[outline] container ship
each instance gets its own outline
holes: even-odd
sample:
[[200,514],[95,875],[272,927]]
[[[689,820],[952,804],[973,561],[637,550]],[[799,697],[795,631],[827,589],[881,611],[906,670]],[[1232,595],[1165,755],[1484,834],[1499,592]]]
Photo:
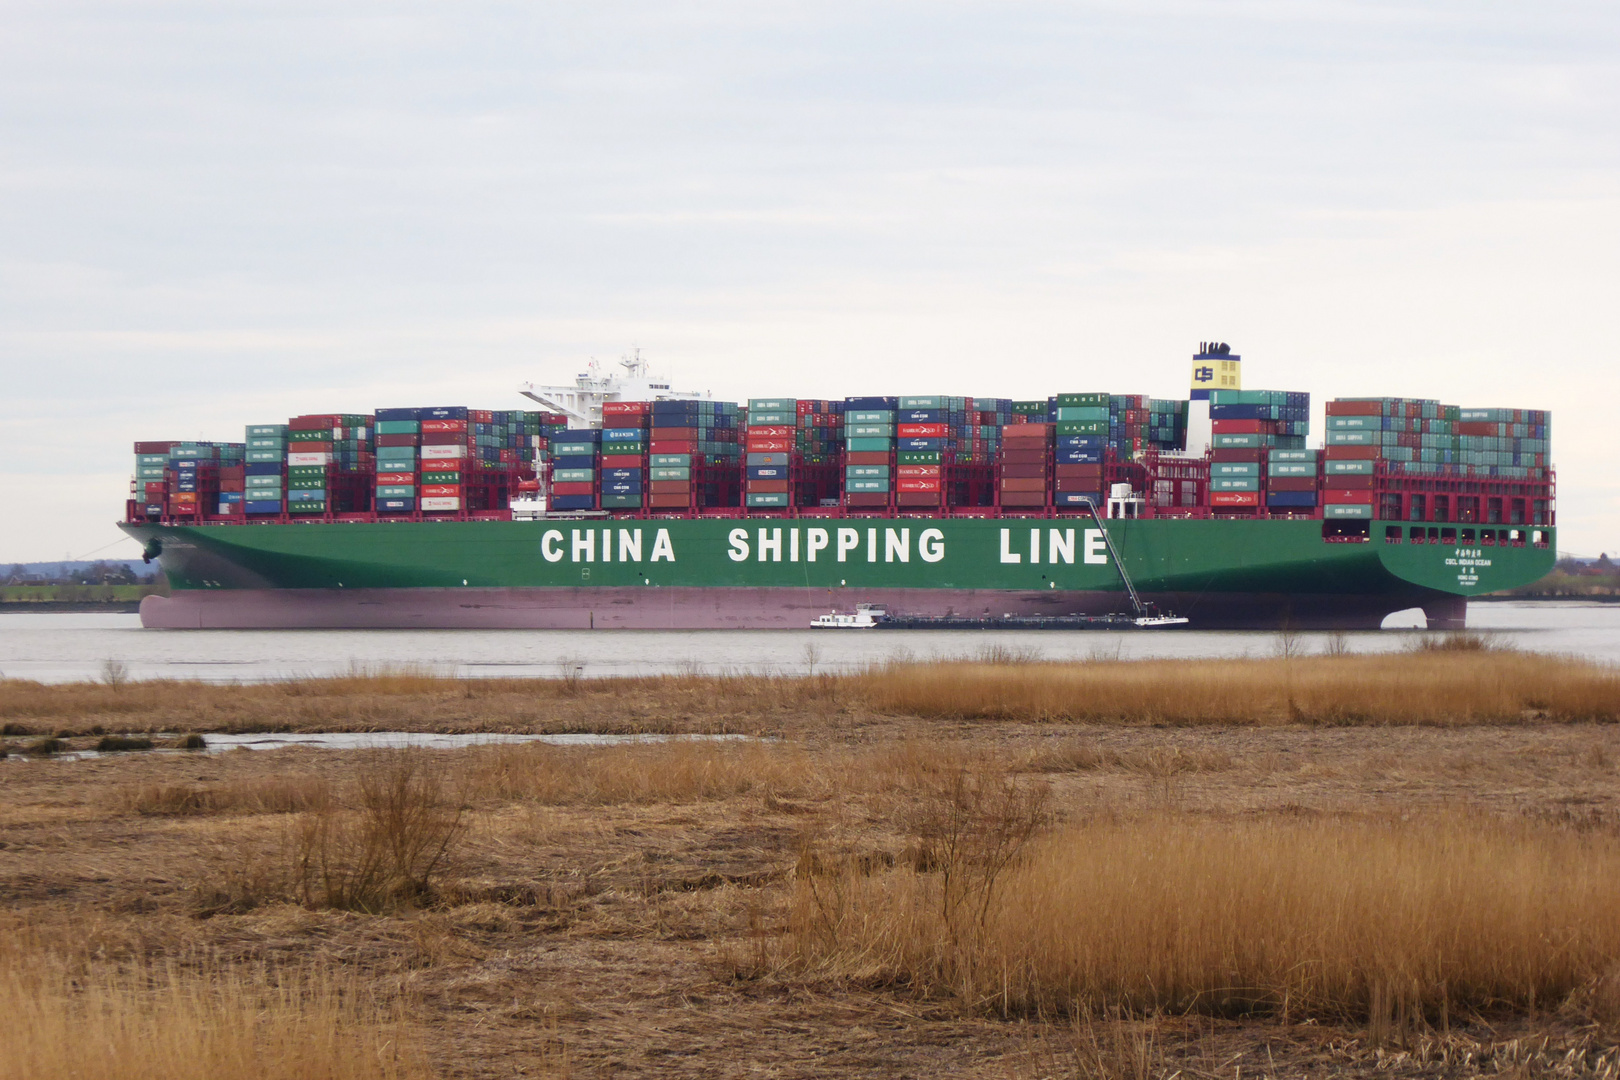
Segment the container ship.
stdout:
[[1185,400],[1079,390],[1036,400],[920,395],[715,400],[653,381],[639,356],[624,360],[625,375],[581,374],[573,387],[526,387],[537,410],[486,411],[458,406],[379,408],[367,414],[320,413],[246,425],[242,442],[139,441],[123,528],[163,568],[173,591],[142,601],[143,626],[172,628],[807,628],[818,616],[868,605],[916,619],[1019,620],[1119,613],[1131,599],[1186,618],[1193,629],[1377,628],[1391,612],[1421,608],[1431,629],[1465,626],[1468,597],[1532,582],[1551,570],[1557,546],[1549,413],[1533,409],[1461,407],[1427,399],[1372,397],[1328,400],[1320,446],[1311,446],[1309,393],[1243,388],[1240,358],[1222,343],[1200,345]]

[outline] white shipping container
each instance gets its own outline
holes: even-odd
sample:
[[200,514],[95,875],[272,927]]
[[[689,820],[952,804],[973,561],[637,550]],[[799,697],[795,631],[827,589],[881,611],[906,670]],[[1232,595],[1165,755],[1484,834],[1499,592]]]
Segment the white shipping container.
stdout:
[[419,500],[419,506],[422,511],[456,511],[460,509],[461,500],[457,497],[424,497]]
[[461,458],[467,456],[467,447],[463,444],[424,444],[420,451],[421,457],[425,459],[442,459]]
[[332,454],[328,452],[288,452],[287,457],[287,466],[318,466],[331,464]]

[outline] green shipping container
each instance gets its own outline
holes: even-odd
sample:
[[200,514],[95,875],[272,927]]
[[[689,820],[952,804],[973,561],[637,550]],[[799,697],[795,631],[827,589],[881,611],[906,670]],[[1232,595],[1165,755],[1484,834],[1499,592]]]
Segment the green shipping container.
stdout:
[[690,480],[690,468],[683,466],[673,466],[669,467],[654,467],[650,469],[651,477],[653,481],[669,480],[680,481]]
[[889,488],[889,479],[846,479],[846,490],[853,492],[887,492]]
[[851,452],[886,452],[894,449],[893,440],[886,438],[876,438],[856,437],[847,440],[846,449]]
[[757,413],[751,411],[748,418],[750,427],[765,426],[795,426],[799,418],[795,412],[788,411],[774,412],[764,411]]
[[1060,436],[1091,435],[1107,435],[1109,431],[1109,424],[1106,420],[1098,421],[1061,421],[1056,422],[1056,434]]
[[846,414],[845,419],[846,426],[854,424],[887,424],[892,425],[895,421],[895,413],[891,411],[854,411]]
[[642,504],[642,494],[604,494],[601,498],[601,506],[605,509],[618,509],[639,508]]
[[[462,474],[458,471],[432,471],[422,473],[420,482],[424,484],[458,484],[462,482]],[[585,471],[589,474],[589,470],[564,470],[568,471]]]
[[1263,436],[1259,434],[1214,434],[1212,438],[1213,446],[1217,448],[1258,448],[1264,445]]
[[656,454],[651,456],[650,465],[655,468],[660,467],[676,467],[685,468],[691,465],[691,454]]
[[942,460],[942,453],[938,451],[899,451],[897,457],[897,464],[940,464]]
[[384,485],[376,487],[376,496],[381,499],[396,498],[410,498],[415,496],[416,488],[412,485]]
[[890,474],[889,465],[846,465],[846,477],[852,479],[887,478]]
[[1060,406],[1056,410],[1056,418],[1058,422],[1069,421],[1100,421],[1106,423],[1109,419],[1109,409],[1105,406]]
[[1212,462],[1211,467],[1211,473],[1213,477],[1258,477],[1260,465],[1256,462]]
[[1290,449],[1273,449],[1269,455],[1269,461],[1274,462],[1309,462],[1313,463],[1317,460],[1318,452],[1314,450]]
[[1056,403],[1059,408],[1072,407],[1100,407],[1107,409],[1110,403],[1111,394],[1103,393],[1071,393],[1057,395]]
[[880,438],[889,439],[894,437],[896,427],[892,424],[861,423],[846,425],[846,439],[869,438]]
[[285,455],[283,450],[277,449],[275,450],[245,450],[245,461],[251,463],[281,462]]
[[785,493],[748,493],[745,497],[747,507],[785,507],[789,505],[789,495]]
[[1312,462],[1290,461],[1278,461],[1273,454],[1273,459],[1268,466],[1268,475],[1275,477],[1289,477],[1316,476],[1316,464]]
[[419,434],[420,426],[419,421],[413,420],[385,420],[376,422],[376,434]]
[[795,413],[797,409],[797,399],[777,398],[769,399],[748,399],[748,408],[750,415],[750,423],[754,413],[760,411],[771,413]]
[[1356,519],[1372,517],[1372,506],[1368,504],[1328,504],[1323,507],[1324,517],[1330,519]]
[[1257,475],[1253,477],[1213,477],[1210,482],[1210,488],[1214,491],[1235,491],[1250,492],[1259,490],[1259,479]]
[[1327,475],[1372,475],[1375,471],[1375,462],[1371,460],[1329,460],[1324,467]]
[[284,438],[288,430],[287,425],[283,424],[272,424],[270,425],[251,425],[247,427],[245,433],[248,438],[263,437],[272,437]]

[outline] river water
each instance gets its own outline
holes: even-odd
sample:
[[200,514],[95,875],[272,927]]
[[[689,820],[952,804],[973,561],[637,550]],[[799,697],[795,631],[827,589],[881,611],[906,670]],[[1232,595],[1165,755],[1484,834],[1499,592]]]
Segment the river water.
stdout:
[[[1278,633],[1168,630],[1126,633],[1084,631],[1004,632],[800,631],[578,631],[489,630],[307,631],[143,630],[135,614],[0,614],[0,676],[51,682],[103,679],[110,666],[133,679],[187,679],[226,683],[324,676],[404,667],[455,677],[554,677],[571,668],[584,677],[698,672],[798,673],[849,669],[888,658],[969,656],[991,647],[1049,659],[1258,657],[1277,654],[1283,643]],[[1483,602],[1470,605],[1468,624],[1520,649],[1577,655],[1620,664],[1620,604],[1561,602]],[[1372,652],[1404,649],[1415,631],[1395,627],[1345,635],[1351,651]],[[1324,651],[1329,635],[1301,632],[1290,645],[1305,652]]]

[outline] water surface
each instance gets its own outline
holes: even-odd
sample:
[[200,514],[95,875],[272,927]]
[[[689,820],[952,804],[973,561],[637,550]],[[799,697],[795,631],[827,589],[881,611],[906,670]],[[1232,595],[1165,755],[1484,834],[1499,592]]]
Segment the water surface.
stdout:
[[[244,682],[333,675],[403,666],[454,677],[555,677],[567,669],[588,677],[706,672],[794,673],[847,670],[892,657],[966,656],[989,647],[1050,659],[1259,657],[1275,654],[1283,642],[1275,632],[1174,630],[1139,632],[1055,631],[962,632],[940,631],[363,630],[143,630],[135,614],[0,614],[0,675],[52,682],[103,678],[109,662],[133,679],[190,679],[217,682]],[[1620,664],[1620,604],[1515,601],[1472,603],[1468,624],[1521,649],[1578,655]],[[1422,615],[1392,616],[1389,629],[1348,633],[1344,639],[1353,652],[1381,652],[1406,648]],[[1301,632],[1290,644],[1306,653],[1326,650],[1330,635]]]

